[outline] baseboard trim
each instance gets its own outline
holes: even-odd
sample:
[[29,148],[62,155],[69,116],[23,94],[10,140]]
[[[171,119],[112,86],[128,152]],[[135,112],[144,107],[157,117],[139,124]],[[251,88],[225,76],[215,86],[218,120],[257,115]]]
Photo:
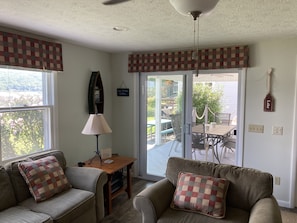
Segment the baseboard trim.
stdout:
[[277,200],[277,202],[280,207],[289,208],[293,208],[295,207],[291,207],[289,202],[280,200]]

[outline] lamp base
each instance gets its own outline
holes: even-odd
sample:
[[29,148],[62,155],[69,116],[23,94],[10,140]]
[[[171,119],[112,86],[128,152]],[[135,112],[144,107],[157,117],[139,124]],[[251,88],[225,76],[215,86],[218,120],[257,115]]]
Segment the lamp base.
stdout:
[[95,156],[90,159],[88,163],[89,165],[93,163],[92,162],[96,159],[97,160],[98,158],[101,165],[103,163],[101,157],[100,153],[95,152]]

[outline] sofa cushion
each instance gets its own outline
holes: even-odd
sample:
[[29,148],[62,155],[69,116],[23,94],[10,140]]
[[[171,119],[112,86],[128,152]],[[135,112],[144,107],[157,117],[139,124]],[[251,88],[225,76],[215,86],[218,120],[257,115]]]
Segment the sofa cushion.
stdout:
[[210,176],[214,176],[215,168],[216,164],[214,163],[202,162],[198,162],[195,160],[187,160],[182,158],[174,157],[170,157],[168,160],[166,172],[166,178],[175,186],[176,186],[179,172],[189,172],[194,173],[199,175]]
[[[22,162],[27,160],[27,158],[21,158],[21,159],[14,161],[6,163],[5,166],[4,166],[10,178],[14,191],[16,199],[17,202],[21,202],[31,197],[32,196],[29,190],[29,188],[24,179],[20,173],[18,167],[18,162]],[[66,168],[66,161],[64,155],[62,151],[54,150],[50,150],[52,151],[46,151],[42,153],[34,154],[29,156],[30,159],[35,160],[51,155],[55,156],[59,162],[60,166],[64,169]]]
[[[39,203],[36,203],[33,198],[28,199],[20,203],[21,206],[31,209],[33,211],[38,212],[45,213],[52,217],[56,223],[65,222],[70,222],[74,221],[77,217],[82,215],[86,212],[92,209],[95,209],[95,200],[94,193],[87,191],[72,188],[68,190],[56,195],[49,199]],[[96,215],[94,210],[94,216]]]
[[12,185],[9,177],[5,169],[1,166],[0,167],[0,207],[0,211],[1,211],[8,208],[13,206],[16,205],[16,201]]
[[168,160],[166,172],[166,176],[171,183],[176,186],[177,181],[179,172],[191,172],[199,175],[212,176],[218,178],[223,178],[229,180],[229,185],[227,197],[227,206],[231,205],[230,206],[243,209],[250,212],[251,207],[259,200],[263,198],[270,197],[273,191],[273,178],[271,174],[267,173],[254,169],[235,166],[230,165],[218,164],[200,161],[183,159],[183,158],[174,157],[170,157]]
[[215,173],[216,177],[221,177],[229,180],[230,183],[227,196],[227,201],[228,205],[234,207],[243,209],[249,211],[253,207],[255,203],[261,199],[266,198],[271,196],[273,192],[273,178],[271,174],[263,172],[250,168],[246,168],[228,165],[217,165]]
[[186,173],[180,172],[178,177],[178,181],[171,207],[187,211],[196,212],[213,217],[218,218],[222,218],[225,216],[226,202],[226,195],[228,188],[229,182],[222,178],[214,178],[210,176],[206,176],[198,175],[191,173]]
[[56,158],[53,156],[48,156],[37,160],[25,162],[21,162],[18,164],[19,170],[29,187],[29,189],[34,198],[38,202],[43,201],[55,195],[56,194],[68,189],[71,187],[64,173],[64,172]]
[[184,223],[219,223],[248,223],[249,219],[250,213],[241,209],[227,207],[225,219],[219,219],[210,217],[206,215],[203,215],[191,212],[177,211],[173,209],[170,208],[166,209],[160,217],[157,222],[160,223],[171,223],[175,222]]
[[11,180],[17,202],[19,202],[31,197],[31,195],[28,186],[19,171],[18,166],[18,162],[10,162],[12,163],[7,163],[5,166],[5,168]]
[[50,151],[46,151],[41,153],[35,154],[30,156],[29,158],[33,160],[37,160],[51,155],[51,156],[55,156],[63,170],[65,171],[66,165],[66,160],[63,152],[58,150],[52,150]]
[[51,223],[53,222],[49,215],[48,215],[41,213],[31,211],[28,209],[24,207],[19,206],[15,206],[0,212],[0,222],[11,223],[21,222],[26,223]]

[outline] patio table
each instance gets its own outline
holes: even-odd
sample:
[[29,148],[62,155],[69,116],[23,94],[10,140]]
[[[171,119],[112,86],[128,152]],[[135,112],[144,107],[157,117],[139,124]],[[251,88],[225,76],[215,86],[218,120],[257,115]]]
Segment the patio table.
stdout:
[[223,139],[231,134],[231,130],[232,131],[237,127],[234,125],[219,125],[217,124],[213,126],[209,125],[208,126],[210,127],[205,128],[205,131],[203,131],[203,129],[204,125],[200,124],[192,127],[192,132],[194,133],[198,133],[202,134],[205,133],[210,140],[211,140],[213,148],[213,153],[219,164],[220,162],[220,158],[218,152],[218,145]]
[[[169,129],[168,126],[168,124],[171,124],[171,119],[161,119],[161,132],[163,128],[165,130]],[[147,127],[151,128],[150,129],[150,137],[152,140],[152,130],[153,126],[156,126],[156,120],[150,120],[148,121],[147,122]],[[159,135],[161,133],[160,131]],[[155,134],[157,134],[156,132]]]

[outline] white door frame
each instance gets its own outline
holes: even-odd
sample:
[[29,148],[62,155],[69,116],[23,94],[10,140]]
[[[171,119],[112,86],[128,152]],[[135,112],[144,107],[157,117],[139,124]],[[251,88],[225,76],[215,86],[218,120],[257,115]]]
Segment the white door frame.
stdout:
[[[237,115],[237,128],[236,159],[236,165],[243,166],[244,136],[244,132],[245,102],[246,76],[246,68],[241,69],[233,69],[211,70],[204,70],[199,72],[202,74],[231,73],[238,73],[238,88]],[[147,165],[146,160],[147,159],[143,159],[143,151],[139,148],[141,148],[141,144],[140,140],[143,136],[144,133],[140,131],[141,126],[145,125],[146,120],[140,120],[140,115],[138,115],[138,123],[136,121],[135,132],[138,136],[138,141],[134,143],[136,144],[135,153],[136,157],[138,157],[140,162],[137,162],[136,170],[138,171],[136,175],[139,177],[147,178],[147,174],[142,171],[144,169],[139,166]],[[140,101],[144,97],[146,97],[146,91],[145,86],[141,86],[142,80],[144,74],[139,73],[139,76],[135,80],[135,84],[139,86],[135,88],[135,94],[140,96],[135,103],[135,110],[137,115],[144,112],[144,108],[140,108]],[[189,114],[185,121],[186,124],[185,129],[185,135],[191,135],[191,128],[188,127],[191,122],[192,102],[188,101],[187,102],[189,106],[185,108],[185,114]],[[180,74],[178,75],[193,73],[190,71],[179,71],[175,72],[169,72],[165,75],[176,74]],[[185,83],[187,88],[192,92],[192,82],[189,78]],[[185,150],[185,157],[190,159],[191,155],[191,151]],[[161,178],[156,176],[155,180],[159,180]],[[190,143],[188,139],[184,141],[188,142],[186,146]],[[150,75],[154,73],[149,73],[146,75]]]

